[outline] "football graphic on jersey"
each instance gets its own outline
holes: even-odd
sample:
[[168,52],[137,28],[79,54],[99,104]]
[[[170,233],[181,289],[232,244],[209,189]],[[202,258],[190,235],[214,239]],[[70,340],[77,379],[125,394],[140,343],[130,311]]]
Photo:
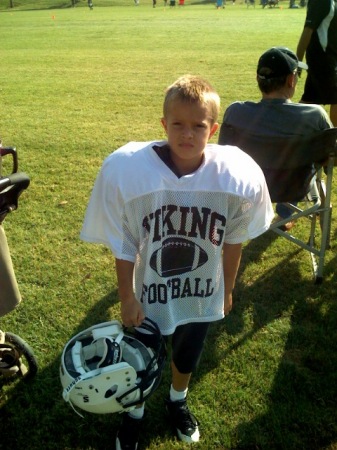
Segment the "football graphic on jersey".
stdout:
[[169,238],[162,242],[162,247],[155,251],[150,258],[150,267],[157,272],[157,274],[163,277],[168,277],[180,275],[194,270],[205,264],[208,259],[206,252],[198,245],[192,242],[182,238]]

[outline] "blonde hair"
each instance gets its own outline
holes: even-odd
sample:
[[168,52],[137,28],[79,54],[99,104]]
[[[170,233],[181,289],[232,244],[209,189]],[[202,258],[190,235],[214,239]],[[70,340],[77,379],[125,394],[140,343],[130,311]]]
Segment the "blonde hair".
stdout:
[[217,120],[220,109],[220,97],[209,82],[197,76],[189,75],[184,75],[176,80],[174,83],[167,88],[163,106],[163,113],[164,117],[167,117],[169,107],[174,101],[178,101],[190,103],[198,103],[208,108],[210,116],[210,121],[213,125]]

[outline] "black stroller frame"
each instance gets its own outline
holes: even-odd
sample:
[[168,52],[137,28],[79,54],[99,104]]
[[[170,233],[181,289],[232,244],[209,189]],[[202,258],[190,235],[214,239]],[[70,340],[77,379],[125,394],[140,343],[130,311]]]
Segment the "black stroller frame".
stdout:
[[[19,197],[24,190],[28,188],[30,181],[28,175],[22,172],[18,172],[18,159],[15,147],[2,147],[0,141],[0,224],[1,242],[0,249],[1,269],[3,272],[0,276],[0,315],[2,316],[8,313],[16,307],[20,300],[20,296],[17,285],[6,237],[2,224],[7,214],[17,209]],[[29,345],[19,336],[13,333],[0,330],[0,377],[4,379],[16,379],[21,378],[25,380],[31,379],[36,373],[38,368],[36,359],[33,351]],[[12,165],[11,174],[7,176],[2,176],[2,162],[4,157],[12,157]]]

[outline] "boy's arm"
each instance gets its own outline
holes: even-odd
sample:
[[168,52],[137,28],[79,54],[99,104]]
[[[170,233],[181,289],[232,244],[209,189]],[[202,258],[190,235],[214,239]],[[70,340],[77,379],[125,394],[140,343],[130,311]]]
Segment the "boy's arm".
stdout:
[[128,327],[135,326],[139,326],[145,318],[141,304],[137,300],[134,294],[133,285],[133,281],[134,263],[116,258],[116,269],[118,284],[118,288],[121,304],[121,316],[123,324]]
[[223,268],[225,288],[224,309],[224,314],[227,315],[232,309],[232,292],[235,286],[235,282],[239,267],[241,259],[242,248],[242,244],[226,244],[226,242],[223,246]]

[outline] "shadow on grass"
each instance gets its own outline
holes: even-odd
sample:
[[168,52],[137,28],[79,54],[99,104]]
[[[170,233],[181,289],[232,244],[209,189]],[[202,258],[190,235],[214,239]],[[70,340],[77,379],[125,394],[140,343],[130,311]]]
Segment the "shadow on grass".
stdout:
[[[115,449],[115,436],[122,417],[118,414],[92,414],[79,410],[83,417],[78,416],[71,407],[65,403],[62,397],[62,389],[59,377],[59,365],[61,357],[62,347],[58,356],[44,370],[39,370],[35,378],[28,382],[20,381],[12,384],[8,383],[7,388],[1,396],[0,445],[1,450],[17,449],[34,450],[111,450]],[[167,419],[164,408],[164,399],[168,393],[170,371],[165,369],[161,385],[158,390],[147,403],[147,414],[150,420],[144,422],[142,442],[144,448],[151,444],[153,438],[159,441],[171,433],[167,428]],[[108,310],[119,301],[116,290],[96,303],[86,316],[71,333],[70,338],[93,324],[111,320]]]
[[291,328],[288,335],[283,355],[270,392],[267,411],[253,421],[241,424],[236,431],[238,442],[236,449],[256,448],[260,449],[315,450],[326,448],[337,440],[337,414],[336,410],[337,390],[337,335],[336,331],[337,309],[337,302],[326,302],[322,299],[314,303],[309,304],[304,300],[296,302],[291,322]]
[[[207,372],[216,367],[216,363],[254,337],[257,332],[284,314],[290,315],[290,325],[282,356],[266,401],[267,408],[264,413],[250,421],[242,423],[235,430],[231,430],[232,438],[232,450],[315,450],[335,448],[337,437],[337,295],[337,254],[325,267],[325,277],[328,281],[317,287],[312,281],[303,281],[300,275],[297,263],[293,261],[291,256],[268,271],[250,285],[244,284],[238,279],[236,292],[237,304],[232,314],[224,321],[217,324],[213,327],[209,341],[212,346],[207,351],[218,352],[218,359],[211,358],[202,364],[197,375],[201,377]],[[251,261],[257,262],[273,238],[268,233],[249,243],[244,251],[242,269]],[[214,342],[224,334],[240,337],[224,351],[218,351]],[[244,333],[243,315],[247,308],[252,309],[253,323],[248,332]],[[337,231],[334,237],[335,242],[337,237]]]
[[[231,450],[318,450],[328,448],[337,438],[337,325],[337,255],[332,258],[324,270],[328,281],[316,287],[311,280],[301,281],[298,264],[293,258],[297,251],[288,255],[277,265],[265,271],[249,285],[241,280],[249,264],[259,264],[276,237],[273,233],[267,233],[250,243],[244,249],[241,272],[236,289],[236,305],[233,312],[227,319],[212,326],[200,368],[192,379],[197,388],[198,379],[219,366],[219,362],[242,346],[264,327],[291,311],[290,326],[283,352],[269,392],[266,396],[264,412],[230,431],[232,444]],[[1,410],[0,433],[0,450],[20,448],[31,450],[114,450],[114,438],[120,419],[119,414],[105,415],[83,414],[84,418],[79,417],[62,399],[58,372],[60,355],[29,383],[19,382],[12,390],[6,390],[7,397]],[[158,443],[158,448],[165,450],[165,442],[171,440],[163,405],[163,399],[167,395],[170,378],[168,367],[164,373],[162,383],[155,395],[147,403],[148,419],[144,423],[142,438],[142,448],[152,447]],[[86,317],[73,331],[72,336],[91,325],[109,320],[108,310],[118,297],[116,292],[112,292],[95,304]],[[244,317],[248,309],[252,311],[252,327],[245,333]],[[233,340],[225,350],[217,345],[225,333]],[[172,442],[172,448],[183,448]],[[201,445],[196,448],[207,449]]]
[[[39,370],[35,378],[27,382],[21,381],[6,390],[7,399],[1,410],[0,431],[0,449],[5,450],[23,448],[27,450],[66,450],[85,449],[108,450],[114,448],[114,424],[118,419],[117,415],[105,415],[83,414],[84,418],[77,415],[70,406],[66,404],[62,398],[62,389],[59,377],[59,365],[62,348],[59,355],[46,369]],[[82,331],[93,324],[110,320],[108,310],[112,304],[117,302],[117,292],[112,292],[95,304],[86,317],[73,332],[72,336]]]

